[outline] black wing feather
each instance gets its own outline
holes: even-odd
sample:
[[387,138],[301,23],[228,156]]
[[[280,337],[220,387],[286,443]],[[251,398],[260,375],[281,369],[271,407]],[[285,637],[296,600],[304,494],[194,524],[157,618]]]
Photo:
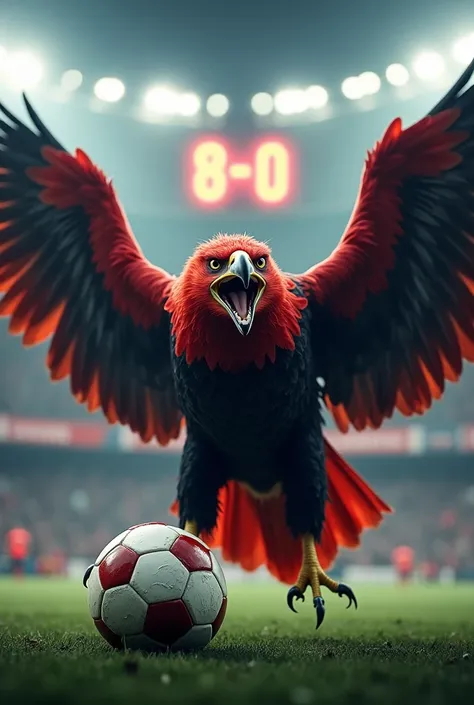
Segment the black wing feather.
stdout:
[[[171,361],[169,319],[165,311],[161,311],[160,322],[146,330],[134,322],[130,316],[118,313],[114,306],[112,293],[104,288],[104,276],[95,269],[90,234],[91,223],[88,214],[81,206],[59,209],[44,202],[41,197],[43,187],[28,175],[27,169],[50,166],[44,156],[44,148],[66,151],[46,127],[25,97],[26,109],[36,131],[31,130],[1,104],[0,137],[0,290],[5,293],[0,302],[0,314],[12,316],[11,329],[24,335],[24,344],[34,344],[44,339],[45,332],[52,337],[47,361],[54,379],[70,374],[71,391],[77,399],[94,407],[100,405],[110,420],[128,424],[146,440],[150,440],[150,428],[162,444],[179,435],[182,418],[175,392]],[[50,331],[49,322],[56,315],[58,319]]]

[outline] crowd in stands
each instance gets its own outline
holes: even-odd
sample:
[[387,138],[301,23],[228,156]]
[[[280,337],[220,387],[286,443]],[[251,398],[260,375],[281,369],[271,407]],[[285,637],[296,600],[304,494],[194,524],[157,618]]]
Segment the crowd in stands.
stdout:
[[102,470],[99,455],[95,464],[80,467],[79,462],[63,468],[53,465],[48,472],[23,472],[17,468],[13,471],[0,469],[0,537],[5,535],[7,530],[15,525],[23,525],[33,534],[33,552],[38,556],[59,552],[69,556],[95,558],[109,540],[129,526],[148,521],[172,521],[168,509],[175,496],[176,480],[174,476],[164,475],[157,470],[156,479],[132,472],[127,476],[122,473],[116,476]]
[[424,480],[400,479],[395,482],[378,482],[375,487],[381,495],[395,510],[393,514],[388,516],[376,531],[367,531],[364,535],[360,549],[349,554],[344,551],[343,560],[360,565],[386,565],[394,548],[398,546],[411,546],[414,550],[416,564],[431,563],[439,568],[448,567],[460,571],[474,571],[474,473],[471,482],[468,480],[460,481],[447,476],[445,480],[433,480],[428,477]]
[[[80,458],[67,466],[57,466],[52,452],[50,469],[36,472],[30,468],[0,469],[0,540],[14,524],[24,525],[33,535],[33,553],[38,557],[58,554],[93,559],[110,539],[128,526],[151,520],[175,522],[167,510],[175,496],[176,474],[162,471],[158,461],[155,474],[140,472],[141,459],[137,457],[133,471],[114,473],[104,468],[99,453],[95,462],[81,463]],[[362,565],[385,565],[389,563],[392,550],[398,545],[410,545],[414,550],[417,564],[428,561],[442,567],[448,566],[458,570],[474,570],[474,482],[448,479],[431,481],[429,477],[424,480],[401,479],[394,481],[377,481],[374,487],[397,511],[388,517],[377,531],[366,531],[359,551],[342,551],[341,562]]]

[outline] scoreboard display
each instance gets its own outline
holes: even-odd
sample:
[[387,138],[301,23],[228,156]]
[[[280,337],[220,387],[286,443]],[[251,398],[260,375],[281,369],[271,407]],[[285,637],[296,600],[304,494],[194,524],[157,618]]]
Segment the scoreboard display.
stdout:
[[214,216],[227,226],[221,215],[241,217],[310,217],[315,214],[343,207],[350,209],[355,199],[366,149],[374,143],[374,127],[357,122],[366,120],[366,115],[351,117],[351,129],[342,129],[337,120],[313,124],[265,129],[249,125],[230,125],[225,131],[192,129],[178,125],[162,126],[146,125],[123,118],[85,114],[81,126],[82,136],[74,125],[68,134],[64,127],[68,122],[65,108],[63,117],[50,121],[55,134],[64,135],[63,140],[83,148],[116,184],[118,192],[129,212],[155,214],[160,217],[185,219],[199,213],[212,221]]
[[183,180],[187,197],[192,204],[203,209],[221,208],[245,202],[261,208],[272,209],[290,205],[296,196],[299,166],[296,147],[291,141],[280,136],[265,135],[242,147],[218,135],[201,137],[188,145],[183,165]]
[[206,221],[221,222],[224,229],[231,218],[265,218],[306,219],[325,213],[351,209],[355,201],[366,152],[382,134],[393,115],[393,109],[387,109],[388,115],[378,114],[377,124],[363,112],[351,114],[347,121],[338,119],[314,123],[265,127],[235,120],[228,123],[225,130],[177,125],[146,125],[122,115],[100,115],[84,110],[79,121],[71,119],[70,106],[57,104],[51,114],[37,106],[45,122],[64,143],[82,147],[114,182],[128,212],[145,216],[185,220],[199,213]]

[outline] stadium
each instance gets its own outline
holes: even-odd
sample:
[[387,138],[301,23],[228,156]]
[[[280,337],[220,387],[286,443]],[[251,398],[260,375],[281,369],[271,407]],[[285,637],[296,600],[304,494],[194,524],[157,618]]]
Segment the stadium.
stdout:
[[[187,432],[168,436],[165,446],[119,422],[119,401],[114,413],[89,412],[92,401],[48,368],[50,339],[22,346],[25,319],[10,322],[8,243],[4,246],[12,199],[6,180],[10,167],[9,126],[16,117],[31,128],[23,92],[49,131],[72,155],[79,146],[111,180],[145,257],[177,277],[196,248],[218,233],[246,233],[265,243],[284,272],[302,272],[331,256],[352,217],[365,159],[398,115],[405,128],[422,119],[448,92],[474,59],[474,12],[470,2],[442,3],[401,0],[395,7],[361,0],[356,11],[346,0],[316,7],[306,0],[279,7],[270,4],[158,3],[153,7],[143,0],[121,7],[110,0],[69,6],[56,0],[41,4],[27,0],[0,7],[0,104],[6,108],[0,122],[0,634],[0,698],[6,702],[50,703],[156,701],[175,703],[397,703],[403,700],[438,705],[474,695],[474,371],[461,336],[462,375],[439,353],[447,382],[441,396],[403,414],[403,403],[380,424],[344,428],[330,401],[323,409],[325,439],[392,509],[378,526],[362,532],[357,549],[343,541],[327,573],[338,585],[350,585],[357,595],[357,612],[325,591],[325,623],[316,631],[312,601],[298,602],[296,616],[287,608],[287,585],[263,564],[254,570],[228,559],[231,552],[211,547],[227,579],[228,614],[209,646],[195,653],[152,654],[111,648],[93,626],[82,576],[109,542],[128,528],[154,521],[177,526],[174,504]],[[469,233],[463,275],[473,282],[472,237]],[[62,273],[73,279],[80,266],[72,257]],[[439,215],[438,201],[431,199],[426,224]],[[472,290],[465,311],[472,340]],[[439,270],[439,292],[445,292],[445,267]],[[433,295],[434,316],[441,309]]]

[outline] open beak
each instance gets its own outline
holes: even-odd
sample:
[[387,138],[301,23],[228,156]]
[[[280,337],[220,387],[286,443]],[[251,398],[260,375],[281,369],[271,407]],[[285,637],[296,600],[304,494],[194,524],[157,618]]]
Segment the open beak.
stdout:
[[246,252],[239,250],[231,254],[228,262],[226,271],[219,276],[212,282],[210,289],[212,296],[229,314],[241,334],[245,336],[249,334],[253,323],[256,307],[266,287],[266,282],[263,276],[256,271],[251,258]]

